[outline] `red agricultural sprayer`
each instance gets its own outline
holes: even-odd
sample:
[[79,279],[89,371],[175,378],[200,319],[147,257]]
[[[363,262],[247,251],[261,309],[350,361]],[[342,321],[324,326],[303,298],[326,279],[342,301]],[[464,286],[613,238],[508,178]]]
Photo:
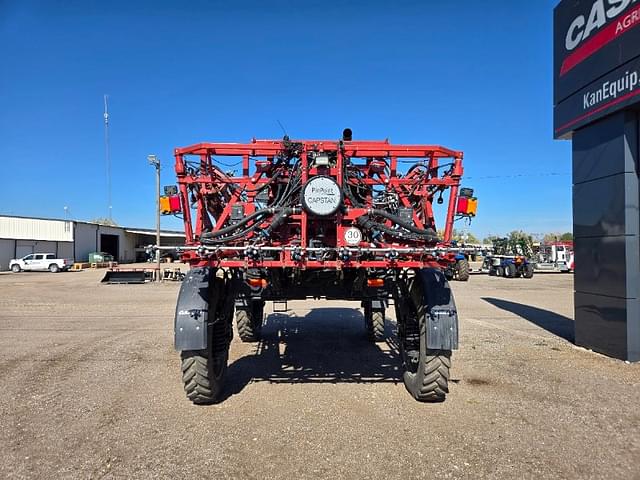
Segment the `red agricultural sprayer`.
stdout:
[[[254,140],[247,144],[225,143],[202,143],[175,150],[177,180],[186,233],[186,246],[181,250],[183,259],[193,266],[183,283],[176,310],[175,346],[181,352],[184,385],[188,396],[195,404],[216,401],[226,367],[234,313],[240,338],[244,341],[259,341],[265,302],[313,298],[356,300],[361,302],[367,334],[375,342],[384,339],[385,310],[392,298],[395,307],[399,345],[405,371],[404,382],[416,400],[442,401],[447,391],[451,350],[458,348],[457,314],[453,297],[443,271],[456,259],[449,247],[455,216],[475,216],[475,200],[470,189],[459,189],[462,173],[462,152],[431,145],[394,145],[386,141],[352,141],[350,129],[345,129],[342,140]],[[432,203],[444,203],[447,192],[447,213],[443,223],[437,226]],[[443,227],[443,238],[439,240],[436,227]]]

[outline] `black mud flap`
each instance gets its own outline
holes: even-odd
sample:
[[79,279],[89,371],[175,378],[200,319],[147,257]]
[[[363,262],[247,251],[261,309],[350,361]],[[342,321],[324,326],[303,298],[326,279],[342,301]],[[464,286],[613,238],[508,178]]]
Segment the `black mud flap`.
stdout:
[[215,270],[208,267],[190,269],[186,275],[180,289],[176,308],[174,328],[175,347],[176,351],[195,350],[203,350],[207,348],[207,333],[209,314],[210,289],[215,275]]
[[427,325],[427,348],[435,350],[451,350],[458,349],[458,320],[454,297],[444,273],[436,269],[420,269],[419,274],[427,307],[426,321]]

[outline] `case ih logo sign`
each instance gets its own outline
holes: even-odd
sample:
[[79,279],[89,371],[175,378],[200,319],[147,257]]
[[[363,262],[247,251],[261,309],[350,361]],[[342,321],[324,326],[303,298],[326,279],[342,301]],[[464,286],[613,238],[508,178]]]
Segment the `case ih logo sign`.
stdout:
[[[560,70],[560,76],[564,75],[577,65],[609,43],[640,23],[640,5],[622,15],[629,6],[637,3],[637,0],[598,0],[593,3],[588,16],[582,15],[576,16],[569,26],[565,38],[565,48],[570,54],[563,60]],[[614,19],[616,22],[606,23]]]
[[640,0],[563,0],[556,8],[554,14],[554,137],[559,138],[568,137],[576,129],[640,100]]

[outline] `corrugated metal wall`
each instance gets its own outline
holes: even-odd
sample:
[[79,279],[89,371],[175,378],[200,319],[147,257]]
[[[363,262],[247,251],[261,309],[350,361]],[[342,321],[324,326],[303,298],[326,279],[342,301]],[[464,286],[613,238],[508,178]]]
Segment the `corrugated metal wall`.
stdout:
[[15,240],[4,239],[0,239],[0,271],[4,271],[8,270],[8,265],[10,260],[14,258]]
[[131,246],[131,242],[127,240],[123,227],[114,227],[101,225],[81,223],[77,223],[75,227],[75,249],[76,261],[81,262],[86,262],[90,253],[100,251],[104,251],[104,247],[101,244],[101,235],[113,235],[119,237],[119,252],[115,259],[119,262],[130,262],[135,260],[134,252]]
[[74,240],[73,235],[73,222],[61,220],[50,220],[0,216],[0,238],[11,239],[39,240],[72,242]]
[[98,225],[93,224],[77,223],[75,227],[75,258],[76,262],[88,262],[89,253],[98,251],[98,242],[96,232],[98,229]]
[[37,240],[22,240],[0,239],[0,271],[4,271],[8,270],[9,260],[16,258],[20,258],[33,253],[53,253],[59,258],[73,259],[73,242],[56,242]]
[[[32,253],[54,253],[61,258],[70,258],[78,262],[87,262],[90,252],[105,251],[102,245],[103,235],[113,235],[118,237],[118,251],[117,260],[122,263],[135,261],[138,253],[143,261],[146,257],[142,248],[155,243],[155,233],[126,232],[124,228],[80,222],[0,216],[0,270],[7,270],[9,260],[22,257]],[[162,236],[162,245],[184,245],[184,237]]]
[[38,240],[16,240],[16,258],[20,258],[32,253],[56,253],[57,249],[57,242],[46,241]]

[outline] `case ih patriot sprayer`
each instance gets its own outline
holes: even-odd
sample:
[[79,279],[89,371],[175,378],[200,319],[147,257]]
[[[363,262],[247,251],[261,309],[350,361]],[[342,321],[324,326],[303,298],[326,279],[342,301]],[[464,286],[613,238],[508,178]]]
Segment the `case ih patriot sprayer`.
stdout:
[[[195,403],[213,403],[223,387],[234,316],[242,341],[257,341],[260,337],[265,302],[314,298],[354,300],[362,303],[366,328],[372,341],[383,340],[386,307],[392,299],[396,313],[398,338],[404,369],[404,383],[411,394],[419,401],[442,401],[447,393],[452,350],[458,347],[457,313],[452,293],[442,271],[456,260],[447,245],[452,232],[462,168],[462,152],[432,145],[394,145],[386,141],[352,141],[350,129],[346,129],[341,140],[254,140],[247,144],[223,143],[203,143],[175,150],[177,179],[186,232],[186,245],[182,250],[182,259],[192,265],[179,294],[175,320],[175,348],[181,352],[183,383],[188,398]],[[432,202],[444,203],[443,195],[448,189],[449,197],[442,241],[437,236]],[[227,171],[225,165],[237,161],[242,174]]]

